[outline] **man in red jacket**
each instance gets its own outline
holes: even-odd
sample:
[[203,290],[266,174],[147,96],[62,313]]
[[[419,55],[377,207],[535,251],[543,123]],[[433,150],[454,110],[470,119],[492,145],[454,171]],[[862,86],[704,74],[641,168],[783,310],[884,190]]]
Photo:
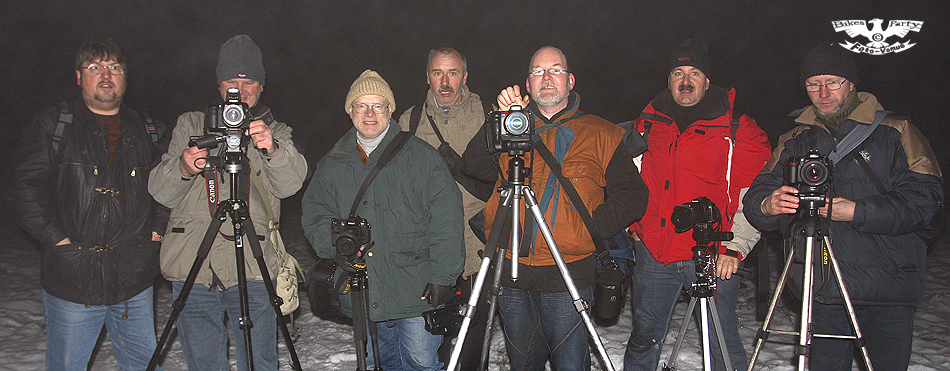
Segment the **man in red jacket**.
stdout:
[[[717,280],[718,292],[714,297],[731,364],[734,369],[746,369],[747,359],[739,335],[735,310],[740,278],[734,275],[741,261],[758,239],[758,232],[747,223],[739,210],[741,194],[770,157],[770,145],[766,135],[749,116],[735,109],[735,90],[711,85],[707,75],[710,70],[707,45],[703,41],[690,39],[680,44],[670,58],[668,85],[642,112],[634,124],[647,141],[648,149],[641,157],[641,174],[651,193],[644,218],[630,226],[641,240],[636,247],[637,267],[634,271],[632,289],[634,325],[624,358],[624,370],[656,370],[675,301],[697,279],[692,247],[697,245],[690,232],[676,233],[671,218],[674,207],[705,195],[721,210],[721,229],[736,234],[732,241],[716,242]],[[714,370],[725,369],[719,344],[710,320],[710,346]]]

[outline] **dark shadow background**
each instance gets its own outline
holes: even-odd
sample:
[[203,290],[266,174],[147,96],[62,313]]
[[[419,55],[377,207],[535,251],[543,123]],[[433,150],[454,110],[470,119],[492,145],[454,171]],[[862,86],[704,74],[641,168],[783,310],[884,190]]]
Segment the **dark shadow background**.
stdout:
[[[738,101],[768,133],[773,142],[792,125],[786,113],[809,103],[797,80],[802,55],[822,39],[847,40],[845,33],[834,33],[831,20],[880,18],[924,21],[923,28],[904,37],[918,45],[901,53],[879,56],[857,55],[862,82],[857,89],[874,93],[887,109],[909,116],[931,140],[946,170],[948,132],[943,125],[948,87],[949,12],[946,0],[865,2],[855,1],[774,2],[770,1],[544,1],[418,2],[406,1],[85,1],[67,2],[3,0],[0,4],[0,73],[2,106],[0,146],[5,157],[23,125],[41,108],[78,94],[73,67],[77,47],[85,37],[108,34],[121,44],[129,65],[127,104],[146,109],[170,125],[184,111],[202,110],[216,93],[214,72],[219,45],[235,34],[248,33],[262,49],[267,76],[262,102],[272,108],[277,118],[293,126],[295,140],[308,151],[308,160],[314,164],[351,125],[342,105],[350,84],[365,68],[378,70],[394,89],[397,114],[422,100],[427,88],[424,77],[425,58],[429,49],[447,44],[468,56],[469,88],[492,101],[501,87],[524,83],[527,61],[535,49],[550,43],[566,52],[585,111],[616,122],[632,120],[665,85],[670,49],[689,36],[705,38],[711,46],[712,70],[707,72],[713,84],[738,88]],[[17,160],[5,158],[1,171]]]

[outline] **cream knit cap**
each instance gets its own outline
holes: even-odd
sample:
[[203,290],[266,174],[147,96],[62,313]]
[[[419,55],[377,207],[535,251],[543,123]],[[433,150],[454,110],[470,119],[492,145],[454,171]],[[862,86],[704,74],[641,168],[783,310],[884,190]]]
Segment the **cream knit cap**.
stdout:
[[349,115],[353,101],[360,96],[369,95],[378,95],[384,97],[390,105],[391,112],[395,110],[395,102],[393,94],[388,84],[377,72],[367,69],[353,82],[346,97],[344,109]]

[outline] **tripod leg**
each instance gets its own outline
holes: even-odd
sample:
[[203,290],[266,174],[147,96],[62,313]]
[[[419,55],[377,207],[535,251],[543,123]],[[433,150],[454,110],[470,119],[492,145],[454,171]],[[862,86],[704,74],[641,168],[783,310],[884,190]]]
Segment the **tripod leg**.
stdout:
[[[367,366],[366,360],[367,352],[367,333],[368,329],[364,297],[362,288],[356,287],[358,285],[353,282],[352,276],[350,283],[353,319],[352,323],[353,325],[354,339],[356,351],[357,371],[367,371]],[[378,350],[375,349],[374,356],[378,355]],[[379,366],[379,362],[374,365]]]
[[[749,360],[748,371],[752,371],[758,354],[762,347],[764,342],[768,339],[770,331],[769,326],[779,299],[780,298],[790,271],[790,267],[795,254],[794,251],[788,255],[783,269],[776,286],[775,292],[771,298],[769,308],[762,326],[758,331],[756,337],[754,350]],[[768,274],[763,271],[758,274]],[[764,251],[759,252],[764,254]]]
[[[371,342],[371,346],[373,351],[374,365],[374,370],[383,370],[381,360],[381,356],[379,348],[378,337],[378,329],[376,325],[369,317],[368,307],[364,306],[365,315],[367,326],[369,331]],[[368,304],[368,293],[364,291],[364,302]]]
[[484,285],[491,261],[491,254],[486,252],[486,256],[482,260],[480,268],[476,277],[472,291],[465,308],[464,316],[457,338],[458,339],[454,347],[448,364],[446,370],[455,370],[460,355],[473,318],[474,317],[480,294]]
[[[247,370],[254,371],[253,346],[251,332],[254,325],[250,315],[246,274],[245,266],[244,247],[244,243],[245,237],[242,230],[240,221],[234,222],[235,242],[235,252],[236,270],[238,277],[238,285],[241,315],[238,322],[244,338],[245,360],[247,364]],[[236,220],[233,216],[231,220]],[[265,284],[268,288],[270,285]]]
[[[557,247],[552,233],[549,229],[532,190],[527,186],[522,186],[525,191],[524,196],[526,204],[535,217],[535,221],[539,228],[549,248],[570,295],[574,301],[574,305],[581,317],[605,365],[609,371],[614,371],[614,368],[601,339],[597,333],[589,314],[589,305],[580,295],[563,259]],[[517,260],[513,255],[512,260]]]
[[219,207],[207,230],[199,247],[196,253],[196,258],[183,285],[178,297],[173,301],[173,309],[163,331],[159,341],[147,367],[146,370],[150,371],[154,371],[157,366],[161,351],[168,339],[173,325],[182,311],[199,272],[210,251],[211,247],[221,225],[225,218],[225,210]]
[[[708,303],[714,326],[717,336],[724,363],[726,370],[730,371],[734,370],[729,357],[728,351],[724,337],[720,320],[719,319],[718,311],[714,300],[709,300],[709,298],[704,298]],[[707,335],[703,342],[708,342],[708,335]]]
[[798,345],[796,349],[796,354],[798,358],[798,370],[805,370],[805,360],[810,342],[811,336],[809,329],[811,322],[813,298],[812,287],[813,289],[813,268],[814,228],[810,233],[806,231],[806,239],[803,286],[802,297],[801,322]]
[[686,331],[697,301],[697,297],[692,297],[688,305],[687,311],[682,323],[677,340],[675,343],[670,356],[668,365],[658,368],[664,370],[671,370],[675,369],[676,358],[684,339]]
[[[265,283],[266,288],[275,313],[277,324],[284,338],[295,370],[300,371],[301,369],[300,363],[294,347],[291,335],[281,313],[280,307],[282,300],[277,294],[274,286],[274,282],[271,277],[263,256],[263,252],[252,221],[248,216],[244,225],[246,228],[246,237],[251,247],[252,253],[258,265],[259,270]],[[239,273],[244,271],[243,266],[238,269]]]
[[866,366],[869,371],[874,371],[869,358],[866,344],[859,326],[857,322],[856,315],[847,289],[844,283],[838,262],[833,253],[830,240],[826,235],[824,239],[832,265],[837,282],[839,288],[853,329],[855,333],[855,341],[859,348]]
[[489,305],[489,309],[483,341],[482,348],[482,353],[481,370],[488,370],[491,341],[492,333],[497,306],[497,299],[501,289],[501,279],[503,268],[504,259],[506,248],[500,248],[497,255],[502,258],[495,266],[493,285],[489,291],[490,298]]

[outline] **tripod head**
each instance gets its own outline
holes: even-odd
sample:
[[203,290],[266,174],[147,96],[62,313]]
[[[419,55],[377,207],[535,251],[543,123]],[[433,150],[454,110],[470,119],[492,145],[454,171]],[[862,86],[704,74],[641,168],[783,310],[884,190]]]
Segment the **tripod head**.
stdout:
[[509,160],[508,177],[508,184],[512,186],[520,186],[525,184],[525,179],[530,178],[531,176],[531,168],[527,166],[522,156],[523,152],[522,155],[512,154]]
[[733,239],[733,232],[721,232],[721,214],[719,208],[708,197],[699,197],[691,201],[674,207],[671,217],[675,232],[682,233],[692,229],[692,237],[697,244],[692,248],[697,278],[688,291],[692,297],[710,297],[716,292],[716,264],[715,257],[718,253],[716,245],[711,243],[715,241],[728,241]]
[[699,223],[693,227],[693,239],[697,243],[692,249],[697,279],[688,290],[691,296],[696,297],[709,297],[713,296],[717,288],[716,273],[716,255],[718,255],[718,250],[716,244],[711,243],[715,241],[728,241],[733,239],[733,233],[719,231],[718,224],[708,223]]

